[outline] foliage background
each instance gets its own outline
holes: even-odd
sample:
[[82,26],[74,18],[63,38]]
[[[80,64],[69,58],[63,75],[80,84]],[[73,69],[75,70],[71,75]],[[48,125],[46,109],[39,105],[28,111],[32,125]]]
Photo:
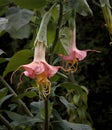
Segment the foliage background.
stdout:
[[[109,44],[110,41],[108,33],[105,27],[105,24],[101,8],[96,5],[91,1],[88,1],[90,6],[93,11],[93,16],[88,16],[84,17],[78,14],[77,15],[76,19],[77,25],[77,44],[80,49],[85,49],[89,48],[94,49],[101,50],[101,54],[97,54],[93,53],[89,54],[85,60],[79,63],[79,67],[77,72],[75,75],[75,80],[78,84],[83,85],[87,87],[89,91],[88,100],[88,111],[92,119],[94,128],[97,130],[103,129],[110,130],[112,129],[112,123],[111,125],[112,117],[112,104],[110,98],[112,94],[112,68],[111,70],[112,62],[112,48]],[[10,33],[1,33],[0,36],[0,49],[1,49],[7,54],[3,54],[0,56],[1,58],[9,58],[18,51],[24,49],[29,48],[32,44],[33,34],[32,34],[35,29],[35,27],[31,22],[30,26],[32,26],[32,29],[30,29],[30,33],[28,37],[29,38],[19,39],[14,39],[8,34]],[[7,61],[0,64],[0,75],[3,75],[3,73],[8,62],[8,59],[7,60]],[[9,77],[10,79],[10,72],[5,78],[5,79],[10,85]],[[2,10],[0,15],[4,17],[4,15],[5,10],[0,9]],[[58,89],[56,93],[60,94],[60,89]],[[23,99],[28,103],[29,103],[28,99]],[[8,106],[4,106],[5,108]],[[63,106],[62,109],[63,111]]]
[[104,129],[110,130],[112,127],[111,123],[112,119],[112,104],[110,100],[110,99],[112,92],[112,74],[111,66],[112,64],[112,48],[109,44],[110,41],[108,33],[105,27],[105,23],[103,17],[102,12],[99,7],[94,4],[91,2],[89,2],[92,10],[93,10],[93,17],[82,17],[78,16],[77,21],[77,43],[78,41],[80,47],[87,48],[99,48],[100,51],[101,49],[101,54],[99,55],[95,54],[91,54],[91,57],[89,58],[90,54],[88,57],[83,63],[82,62],[79,68],[80,68],[77,75],[76,76],[76,81],[77,79],[80,84],[83,84],[88,87],[89,91],[89,95],[88,99],[89,99],[88,103],[89,111],[94,123],[94,125],[97,130]]

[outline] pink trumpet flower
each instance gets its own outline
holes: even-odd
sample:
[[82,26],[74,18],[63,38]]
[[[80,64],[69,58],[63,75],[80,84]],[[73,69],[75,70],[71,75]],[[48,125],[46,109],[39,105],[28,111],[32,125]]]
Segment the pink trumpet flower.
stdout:
[[25,69],[24,74],[26,76],[32,78],[32,79],[37,77],[39,75],[43,73],[47,76],[46,77],[50,78],[51,77],[58,71],[59,67],[60,66],[53,66],[48,64],[45,59],[45,45],[42,43],[37,43],[37,44],[35,48],[34,58],[33,62],[29,63],[31,64],[22,65],[22,69],[23,68]]
[[[49,78],[56,74],[58,70],[61,67],[59,66],[53,66],[48,64],[45,59],[45,44],[44,44],[41,42],[37,42],[36,46],[35,47],[34,55],[34,59],[31,63],[24,65],[23,65],[18,68],[22,67],[25,71],[22,73],[27,77],[28,77],[32,79],[36,79],[36,83],[39,90],[42,90],[42,93],[44,97],[48,96],[50,93],[50,88],[51,84],[49,80],[47,79]],[[13,75],[15,72],[11,75],[13,76]],[[20,80],[21,82],[21,79]]]
[[60,54],[60,56],[61,56],[63,61],[66,61],[66,65],[65,69],[68,71],[72,71],[71,70],[75,72],[76,72],[78,65],[78,61],[80,61],[86,58],[87,54],[87,52],[92,52],[90,51],[95,52],[101,52],[99,51],[93,50],[87,49],[89,50],[81,50],[77,49],[76,44],[76,31],[74,27],[74,30],[70,30],[70,44],[69,48],[68,52],[69,50],[69,55],[67,56]]
[[[46,38],[47,32],[47,25],[49,21],[51,14],[50,16],[50,11],[52,8],[47,12],[46,12],[42,19],[40,27],[35,40],[34,43],[35,48],[34,53],[34,59],[31,63],[24,65],[20,66],[16,71],[21,67],[25,70],[23,71],[25,72],[21,73],[28,77],[34,79],[36,79],[36,83],[40,93],[41,90],[42,92],[42,93],[45,99],[50,93],[50,88],[51,84],[49,80],[47,79],[49,78],[56,74],[57,72],[60,67],[61,66],[53,66],[48,64],[45,59],[45,52],[47,44],[47,36]],[[20,82],[22,81],[20,75]],[[12,76],[14,75],[15,72],[13,72]],[[11,78],[12,81],[12,77]]]

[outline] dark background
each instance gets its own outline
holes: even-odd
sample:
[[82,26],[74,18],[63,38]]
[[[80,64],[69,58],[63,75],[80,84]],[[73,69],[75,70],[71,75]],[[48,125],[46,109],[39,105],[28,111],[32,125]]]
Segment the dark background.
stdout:
[[107,29],[106,31],[105,23],[102,12],[101,8],[92,3],[90,3],[91,8],[93,11],[93,17],[89,16],[85,17],[77,16],[77,45],[82,49],[87,49],[89,48],[99,50],[102,52],[98,53],[90,52],[87,57],[84,61],[80,63],[79,69],[77,73],[76,80],[78,80],[80,84],[82,84],[86,86],[89,90],[88,105],[88,110],[91,116],[93,121],[93,126],[97,129],[95,130],[100,130],[104,129],[107,130],[111,130],[112,128],[112,101],[111,103],[112,92],[112,46],[109,45],[110,41],[109,35]]

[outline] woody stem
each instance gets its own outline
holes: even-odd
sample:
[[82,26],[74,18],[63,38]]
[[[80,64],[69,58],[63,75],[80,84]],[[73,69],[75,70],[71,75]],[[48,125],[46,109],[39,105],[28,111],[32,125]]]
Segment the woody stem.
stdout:
[[[17,97],[17,95],[10,85],[0,76],[0,80],[1,84],[2,84],[9,89],[10,93],[12,93],[14,97]],[[22,106],[27,115],[30,115],[28,116],[33,117],[33,115],[25,104],[21,99],[19,99],[17,100],[18,104],[20,104]]]
[[6,120],[0,113],[0,121],[4,123],[3,124],[9,129],[7,130],[14,130],[11,125],[8,121],[9,120]]
[[48,98],[47,96],[44,100],[45,106],[45,119],[44,130],[49,130],[49,119],[48,106]]

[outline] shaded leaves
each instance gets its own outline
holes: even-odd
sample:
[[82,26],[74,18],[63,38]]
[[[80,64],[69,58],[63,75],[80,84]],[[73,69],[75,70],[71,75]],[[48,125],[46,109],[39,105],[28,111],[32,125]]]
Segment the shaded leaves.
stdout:
[[10,72],[14,71],[15,70],[21,65],[25,64],[29,62],[29,59],[32,55],[32,51],[27,49],[23,50],[22,50],[14,54],[11,58],[7,65],[3,74],[3,78],[4,77]]

